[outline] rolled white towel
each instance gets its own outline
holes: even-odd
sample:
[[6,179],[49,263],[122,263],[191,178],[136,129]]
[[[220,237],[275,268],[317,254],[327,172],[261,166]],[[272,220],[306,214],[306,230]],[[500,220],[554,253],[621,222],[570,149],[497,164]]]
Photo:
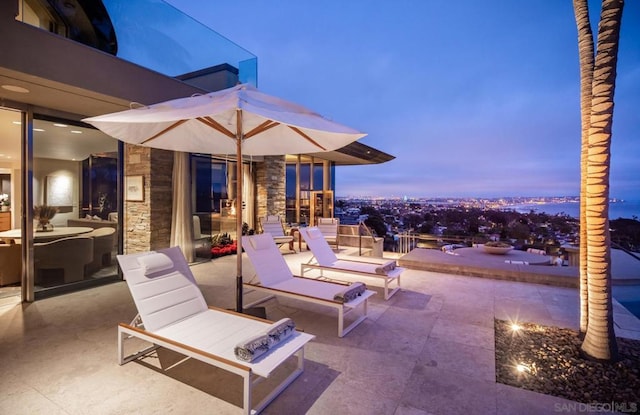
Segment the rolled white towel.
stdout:
[[250,362],[266,353],[271,349],[291,336],[295,331],[295,323],[289,318],[284,318],[267,327],[264,331],[253,336],[237,344],[234,348],[234,354],[238,359],[246,362]]
[[376,273],[381,275],[385,275],[392,271],[396,268],[396,264],[395,260],[391,260],[387,262],[376,267],[375,270]]
[[262,333],[249,338],[236,345],[234,348],[234,354],[238,359],[246,362],[250,362],[262,355],[268,352],[273,341],[268,334]]
[[347,287],[342,291],[338,293],[334,296],[334,300],[344,303],[348,303],[359,296],[366,291],[366,285],[360,282],[354,282]]
[[274,323],[267,329],[266,333],[273,341],[272,346],[284,340],[292,335],[295,331],[295,324],[293,320],[289,318],[284,318]]

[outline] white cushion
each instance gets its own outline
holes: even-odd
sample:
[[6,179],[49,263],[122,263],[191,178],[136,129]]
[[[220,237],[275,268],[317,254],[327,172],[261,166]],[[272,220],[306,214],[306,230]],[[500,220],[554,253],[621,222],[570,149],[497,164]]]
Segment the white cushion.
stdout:
[[173,261],[166,255],[161,253],[150,253],[152,254],[140,256],[137,260],[143,269],[145,277],[147,276],[171,269],[174,267]]
[[311,239],[320,239],[324,237],[322,233],[318,228],[314,227],[311,228],[307,230],[309,231],[307,233]]
[[250,240],[251,245],[255,251],[271,248],[269,246],[273,245],[273,241],[269,238],[259,237],[251,237]]

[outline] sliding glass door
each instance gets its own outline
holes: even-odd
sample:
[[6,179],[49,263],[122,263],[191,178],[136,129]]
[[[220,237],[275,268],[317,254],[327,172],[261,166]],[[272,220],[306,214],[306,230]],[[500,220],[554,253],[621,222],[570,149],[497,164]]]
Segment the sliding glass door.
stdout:
[[5,108],[0,108],[0,239],[0,300],[9,297],[21,298],[21,286],[22,266],[20,238],[12,237],[12,230],[19,227],[21,207],[20,203],[22,187],[21,172],[21,111]]
[[118,141],[79,122],[35,114],[33,126],[33,158],[34,270],[35,296],[39,297],[63,291],[94,285],[118,278],[115,259],[118,249],[119,217],[117,209],[118,203]]
[[[121,231],[118,211],[120,190],[118,186],[119,154],[118,141],[80,122],[35,114],[30,125],[27,113],[3,107],[0,111],[0,217],[0,298],[12,296],[27,301],[54,294],[83,288],[119,279],[115,262]],[[22,287],[23,273],[27,283]],[[29,234],[22,235],[26,227]]]

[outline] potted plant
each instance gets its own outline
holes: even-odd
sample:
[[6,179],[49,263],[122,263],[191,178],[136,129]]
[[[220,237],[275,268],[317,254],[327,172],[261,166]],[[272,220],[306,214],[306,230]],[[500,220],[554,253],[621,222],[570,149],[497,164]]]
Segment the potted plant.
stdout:
[[45,231],[53,231],[53,226],[50,222],[52,218],[56,215],[58,211],[57,207],[50,206],[46,205],[39,205],[34,207],[34,217],[38,222],[36,230],[40,232]]
[[212,236],[212,246],[211,251],[213,259],[214,258],[227,255],[234,254],[237,252],[237,246],[228,233],[224,233]]
[[2,212],[8,211],[10,207],[10,203],[9,196],[8,194],[0,194],[0,201],[1,211],[4,211]]

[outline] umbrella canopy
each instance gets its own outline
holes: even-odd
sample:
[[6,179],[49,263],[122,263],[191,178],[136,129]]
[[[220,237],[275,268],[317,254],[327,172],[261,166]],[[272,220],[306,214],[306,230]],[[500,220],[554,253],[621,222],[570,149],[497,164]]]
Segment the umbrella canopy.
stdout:
[[[353,129],[330,120],[302,106],[261,92],[251,85],[242,84],[231,88],[203,95],[177,99],[139,108],[88,118],[83,120],[111,136],[128,143],[176,151],[211,154],[234,154],[237,158],[237,207],[242,206],[242,155],[279,155],[313,153],[336,150],[366,135]],[[242,249],[241,242],[242,218],[239,211],[236,215],[237,261],[237,292],[236,305],[237,311],[242,312]]]
[[211,154],[237,154],[236,140],[242,136],[242,152],[247,155],[277,155],[310,153],[338,149],[366,135],[353,129],[327,119],[320,115],[301,106],[261,92],[246,83],[231,88],[203,95],[177,99],[148,106],[90,118],[82,120],[93,125],[109,135],[129,143],[177,151]]

